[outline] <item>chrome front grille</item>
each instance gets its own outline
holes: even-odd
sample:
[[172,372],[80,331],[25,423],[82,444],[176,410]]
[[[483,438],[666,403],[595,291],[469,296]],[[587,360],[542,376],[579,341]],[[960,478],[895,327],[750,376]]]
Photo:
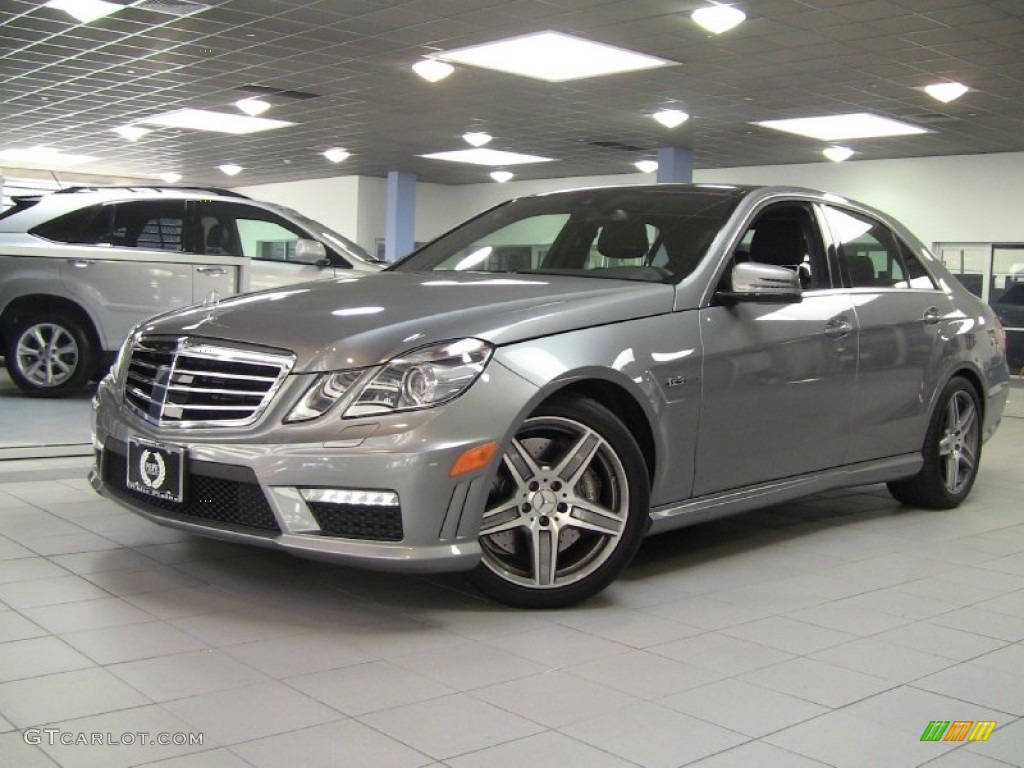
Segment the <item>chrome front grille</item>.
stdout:
[[258,418],[284,380],[294,363],[293,355],[240,348],[188,338],[142,337],[133,340],[125,367],[123,389],[125,400],[146,419],[160,425],[191,427],[229,427],[249,425]]

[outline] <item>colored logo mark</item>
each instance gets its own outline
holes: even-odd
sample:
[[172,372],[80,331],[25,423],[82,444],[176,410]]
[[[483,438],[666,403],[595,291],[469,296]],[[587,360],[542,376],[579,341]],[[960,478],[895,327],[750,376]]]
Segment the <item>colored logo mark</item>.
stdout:
[[922,741],[945,741],[949,742],[972,741],[987,741],[997,725],[997,721],[930,721],[920,739]]

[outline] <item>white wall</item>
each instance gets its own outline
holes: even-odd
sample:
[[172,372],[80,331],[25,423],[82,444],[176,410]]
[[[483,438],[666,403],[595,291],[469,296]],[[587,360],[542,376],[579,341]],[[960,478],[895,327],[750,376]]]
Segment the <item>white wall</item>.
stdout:
[[[360,214],[365,206],[360,197],[361,177],[346,176],[294,182],[285,182],[239,187],[234,190],[259,200],[277,203],[292,208],[324,224],[366,248],[372,252],[376,229],[374,224],[368,222],[366,232],[360,232]],[[369,241],[369,247],[364,241],[364,237]]]
[[[871,160],[694,171],[695,181],[714,183],[785,184],[823,189],[867,203],[899,219],[929,246],[937,242],[1024,242],[1024,153],[993,154],[887,160]],[[386,218],[386,179],[343,177],[247,187],[239,190],[258,198],[280,202],[326,223],[373,252],[376,240],[384,237]],[[654,183],[655,175],[633,174],[449,186],[422,183],[417,186],[415,238],[418,242],[430,240],[471,216],[511,197],[569,188],[615,184]]]

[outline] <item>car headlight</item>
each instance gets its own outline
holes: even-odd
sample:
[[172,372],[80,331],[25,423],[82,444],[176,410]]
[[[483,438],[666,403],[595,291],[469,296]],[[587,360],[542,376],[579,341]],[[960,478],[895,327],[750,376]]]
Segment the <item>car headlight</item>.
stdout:
[[411,352],[392,360],[377,371],[376,375],[361,387],[344,413],[345,418],[387,413],[430,407],[447,402],[459,396],[471,386],[481,374],[493,351],[492,345],[480,340],[470,338],[437,343]]
[[322,415],[346,394],[349,389],[366,371],[359,370],[320,374],[285,419],[286,423],[305,421],[316,418]]
[[342,418],[350,418],[430,407],[450,401],[468,389],[481,374],[492,353],[491,345],[476,339],[463,339],[430,345],[393,359],[381,367],[320,374],[285,419],[289,423],[311,420],[321,416],[338,403],[344,401]]

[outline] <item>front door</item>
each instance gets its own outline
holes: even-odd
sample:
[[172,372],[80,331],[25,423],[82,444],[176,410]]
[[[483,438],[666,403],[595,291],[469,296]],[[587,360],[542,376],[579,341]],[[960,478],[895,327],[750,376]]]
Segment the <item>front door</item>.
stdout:
[[817,221],[812,208],[806,203],[778,203],[764,209],[754,221],[733,254],[733,262],[749,260],[797,269],[805,288],[801,302],[783,304],[740,303],[733,305],[713,305],[701,310],[701,336],[703,348],[702,397],[694,491],[697,496],[839,466],[845,458],[849,431],[850,397],[856,378],[855,320],[848,294],[833,286]]

